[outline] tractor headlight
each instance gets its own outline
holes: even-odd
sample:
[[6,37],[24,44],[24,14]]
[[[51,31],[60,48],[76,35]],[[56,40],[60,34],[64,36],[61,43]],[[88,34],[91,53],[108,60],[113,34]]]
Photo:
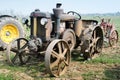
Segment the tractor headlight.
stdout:
[[48,19],[46,18],[41,18],[40,22],[42,24],[40,25],[45,25],[48,21]]

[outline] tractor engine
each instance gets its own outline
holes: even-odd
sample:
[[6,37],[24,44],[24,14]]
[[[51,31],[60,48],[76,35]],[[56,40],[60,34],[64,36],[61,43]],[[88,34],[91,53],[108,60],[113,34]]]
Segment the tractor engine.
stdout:
[[51,15],[50,13],[46,13],[40,12],[41,11],[37,9],[33,12],[32,12],[30,17],[31,19],[31,37],[36,37],[36,36],[42,40],[44,42],[51,40],[50,39],[50,34],[52,30],[52,26]]
[[42,42],[40,38],[34,38],[30,40],[29,39],[28,46],[29,50],[35,52],[39,51],[40,48],[41,50],[42,46]]
[[30,27],[31,29],[31,34],[29,42],[28,47],[30,51],[38,51],[42,48],[44,48],[43,42],[44,43],[46,43],[50,41],[51,37],[50,34],[51,36],[52,27],[51,14],[49,13],[44,13],[39,11],[41,10],[37,9],[35,11],[31,13],[30,17],[31,21],[30,19],[31,23]]

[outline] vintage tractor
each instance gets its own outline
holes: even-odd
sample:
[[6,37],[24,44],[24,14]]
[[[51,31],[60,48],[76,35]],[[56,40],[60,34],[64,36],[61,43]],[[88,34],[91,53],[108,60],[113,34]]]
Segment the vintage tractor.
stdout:
[[111,47],[115,47],[118,41],[118,32],[113,24],[110,23],[111,19],[107,19],[98,17],[100,18],[101,22],[100,25],[103,31],[104,35],[104,43],[108,43]]
[[64,13],[63,9],[60,8],[61,4],[59,2],[56,7],[56,8],[53,9],[53,14],[51,13],[44,13],[39,10],[38,9],[31,13],[30,17],[30,21],[31,25],[27,24],[28,20],[24,22],[26,23],[25,24],[29,25],[31,29],[31,32],[30,39],[28,40],[24,38],[19,38],[14,41],[10,44],[8,45],[7,50],[7,56],[8,62],[14,65],[24,64],[26,63],[33,57],[39,58],[39,56],[43,55],[44,52],[45,60],[45,65],[47,70],[50,75],[54,76],[58,76],[62,75],[70,64],[71,56],[71,51],[76,49],[76,51],[79,46],[80,48],[80,53],[82,53],[85,59],[91,59],[94,55],[95,54],[101,52],[103,43],[103,33],[101,27],[97,25],[99,23],[95,20],[81,20],[81,15],[73,11],[69,11],[68,13]]
[[5,50],[8,44],[15,39],[19,38],[22,37],[20,38],[24,37],[24,31],[23,27],[17,19],[11,16],[7,15],[1,15],[0,18],[0,51],[3,50]]

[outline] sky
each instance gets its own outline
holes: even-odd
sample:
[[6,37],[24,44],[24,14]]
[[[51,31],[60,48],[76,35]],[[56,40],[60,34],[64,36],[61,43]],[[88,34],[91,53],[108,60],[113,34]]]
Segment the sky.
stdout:
[[85,12],[85,14],[90,13],[109,13],[116,12],[120,11],[120,0],[1,0],[0,3],[0,11],[11,10],[15,11],[17,13],[28,14],[28,15],[33,11],[36,9],[40,9],[40,11],[45,12],[52,12],[52,9],[56,7],[56,3],[62,3],[62,7],[64,10],[64,12],[72,11],[76,11],[76,12],[84,14]]

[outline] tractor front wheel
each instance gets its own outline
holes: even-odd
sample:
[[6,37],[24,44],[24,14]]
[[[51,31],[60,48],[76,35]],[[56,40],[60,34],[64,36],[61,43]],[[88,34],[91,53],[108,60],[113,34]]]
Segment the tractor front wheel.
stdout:
[[68,45],[65,41],[57,39],[55,40],[53,40],[49,45],[46,51],[45,56],[45,65],[48,72],[51,76],[53,76],[57,77],[63,75],[67,69],[70,64],[71,55],[69,46]]

